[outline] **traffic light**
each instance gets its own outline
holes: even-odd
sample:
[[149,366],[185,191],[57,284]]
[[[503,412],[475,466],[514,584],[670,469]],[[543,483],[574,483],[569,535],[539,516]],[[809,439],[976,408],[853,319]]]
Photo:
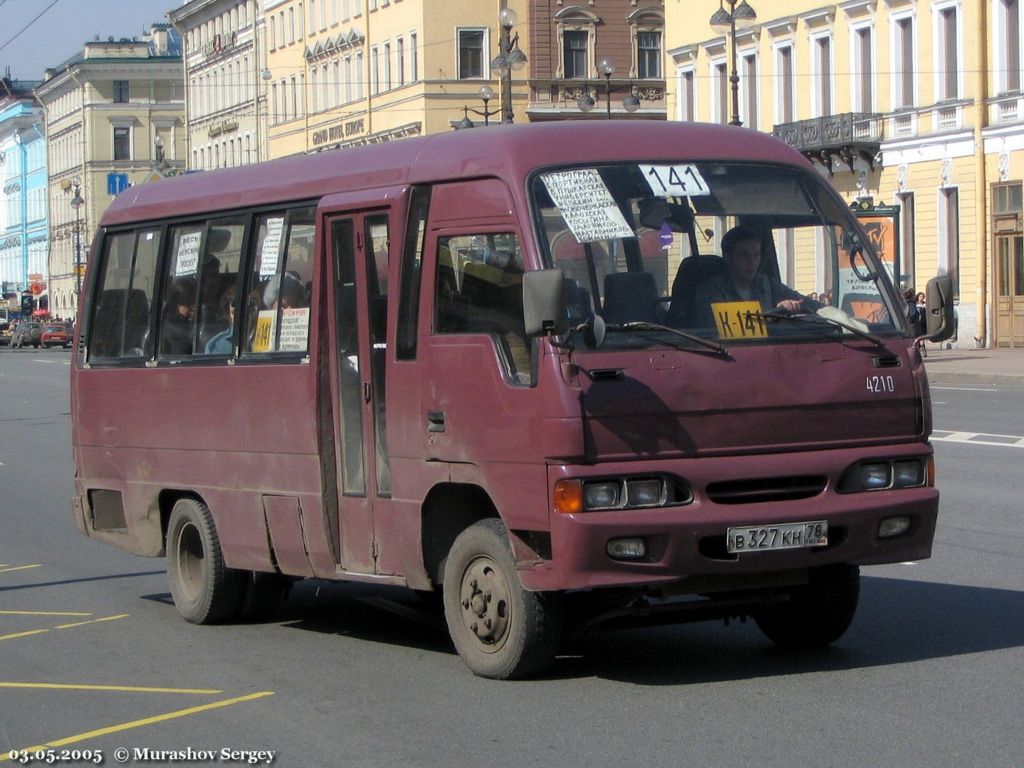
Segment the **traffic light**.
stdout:
[[23,292],[21,295],[21,310],[24,316],[31,316],[33,309],[33,295],[29,292]]

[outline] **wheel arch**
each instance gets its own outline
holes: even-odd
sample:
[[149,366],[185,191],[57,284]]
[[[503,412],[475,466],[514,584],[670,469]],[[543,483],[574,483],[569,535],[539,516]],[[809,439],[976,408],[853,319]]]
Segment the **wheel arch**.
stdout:
[[440,484],[431,489],[424,501],[422,508],[421,533],[421,545],[424,566],[432,583],[436,585],[443,582],[444,564],[451,546],[460,533],[478,521],[489,518],[500,518],[497,508],[487,492],[480,485],[448,482]]

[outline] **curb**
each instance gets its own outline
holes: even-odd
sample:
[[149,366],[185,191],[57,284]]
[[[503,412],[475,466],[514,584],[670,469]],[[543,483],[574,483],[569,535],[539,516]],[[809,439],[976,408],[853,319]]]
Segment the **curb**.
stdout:
[[975,373],[934,370],[929,370],[926,363],[926,370],[930,385],[985,385],[989,386],[1004,385],[1011,385],[1024,386],[1024,375],[988,373]]

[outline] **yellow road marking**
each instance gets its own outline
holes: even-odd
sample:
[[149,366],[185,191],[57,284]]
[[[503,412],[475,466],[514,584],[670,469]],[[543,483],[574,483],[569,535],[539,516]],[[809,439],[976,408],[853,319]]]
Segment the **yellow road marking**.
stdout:
[[[53,628],[58,630],[72,628],[92,624],[116,620],[129,616],[129,614],[122,614],[80,622],[77,622],[59,625]],[[4,635],[0,635],[0,641],[19,638],[49,632],[51,629],[38,629],[28,631]],[[76,614],[79,615],[91,615],[89,614]]]
[[[30,752],[64,746],[115,733],[187,716],[218,708],[225,707],[268,696],[274,695],[274,691],[263,691],[243,696],[188,708],[168,713],[110,726],[52,741],[39,745],[22,748]],[[0,755],[0,763],[9,761],[9,751]]]
[[72,617],[77,616],[82,617],[94,615],[92,613],[86,612],[66,612],[44,611],[28,611],[6,610],[0,610],[0,615],[14,615],[37,616],[67,616]]
[[128,614],[121,614],[118,615],[103,617],[86,621],[64,624],[56,626],[55,629],[64,629],[76,627],[121,619],[130,615]]
[[0,682],[0,688],[41,689],[64,690],[76,690],[149,693],[164,693],[206,695],[221,694],[224,690],[212,689],[192,689],[149,687],[114,685],[81,684],[38,683],[16,682]]
[[39,629],[23,632],[4,635],[0,635],[0,641],[45,633],[51,630],[48,629]]
[[42,564],[28,564],[30,565],[14,566],[0,566],[0,573],[7,573],[15,571],[28,569],[37,568],[42,566]]

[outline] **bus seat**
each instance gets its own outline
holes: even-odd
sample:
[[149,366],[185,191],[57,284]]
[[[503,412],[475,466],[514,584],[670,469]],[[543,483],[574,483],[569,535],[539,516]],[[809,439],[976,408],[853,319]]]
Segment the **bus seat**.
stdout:
[[566,278],[564,284],[564,291],[568,321],[570,326],[575,326],[589,320],[593,314],[593,307],[590,294],[577,279]]
[[132,289],[128,297],[125,322],[124,354],[148,356],[147,344],[149,332],[149,305],[148,298],[144,291],[137,289]]
[[675,327],[697,327],[702,323],[694,304],[694,298],[698,287],[705,282],[725,272],[727,267],[723,258],[712,255],[693,255],[682,260],[672,285],[671,302],[666,319],[666,324]]
[[655,311],[659,296],[654,276],[647,272],[619,272],[606,275],[604,283],[604,307],[601,314],[607,323],[617,324],[635,321],[657,323]]

